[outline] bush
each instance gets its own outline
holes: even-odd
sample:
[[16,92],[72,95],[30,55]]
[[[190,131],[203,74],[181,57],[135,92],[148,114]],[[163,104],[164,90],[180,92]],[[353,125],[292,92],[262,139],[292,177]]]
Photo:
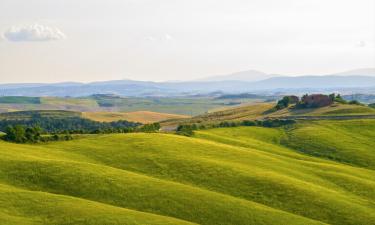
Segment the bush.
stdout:
[[197,130],[197,126],[194,124],[192,125],[179,125],[177,128],[177,134],[187,136],[192,136],[194,134],[194,130]]
[[4,137],[5,140],[8,141],[19,143],[24,143],[27,141],[26,134],[26,130],[24,126],[20,125],[15,125],[17,126],[7,126],[5,130],[6,135]]
[[352,100],[348,102],[349,104],[354,105],[364,105],[359,102],[360,101],[355,100]]
[[297,104],[299,102],[299,98],[296,96],[290,95],[292,96],[285,96],[280,100],[278,101],[276,106],[274,107],[278,110],[285,108],[286,108],[291,104]]
[[289,125],[296,123],[296,121],[294,120],[289,120],[276,119],[272,120],[266,120],[262,121],[262,126],[265,127],[278,127],[282,126]]
[[138,131],[143,132],[155,132],[160,130],[160,124],[158,123],[153,123],[151,124],[146,124],[139,128]]
[[246,121],[242,121],[241,125],[244,126],[256,126],[257,124],[258,123],[254,121],[244,120]]

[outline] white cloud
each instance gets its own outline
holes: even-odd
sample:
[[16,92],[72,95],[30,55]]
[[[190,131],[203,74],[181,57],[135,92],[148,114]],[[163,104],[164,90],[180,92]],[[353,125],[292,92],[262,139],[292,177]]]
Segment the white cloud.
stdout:
[[173,38],[170,34],[165,34],[164,37],[166,41],[170,41],[174,39]]
[[356,45],[356,47],[362,48],[366,46],[366,42],[364,41],[359,41]]
[[20,42],[21,41],[43,41],[60,40],[66,38],[66,35],[61,31],[58,28],[46,26],[38,24],[31,24],[33,25],[21,26],[14,26],[5,31],[3,35],[8,41]]

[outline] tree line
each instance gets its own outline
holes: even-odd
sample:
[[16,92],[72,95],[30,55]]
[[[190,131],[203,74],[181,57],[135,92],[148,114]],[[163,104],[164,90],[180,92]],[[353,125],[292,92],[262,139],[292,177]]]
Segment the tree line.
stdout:
[[296,122],[295,120],[287,119],[268,119],[264,120],[255,120],[233,121],[223,121],[219,123],[207,124],[206,125],[202,124],[182,124],[177,127],[176,132],[178,134],[186,136],[191,136],[193,135],[195,130],[200,130],[214,128],[234,127],[245,126],[255,126],[271,128],[274,127],[278,127],[295,124]]
[[125,132],[141,125],[141,123],[130,122],[123,120],[112,122],[101,122],[93,121],[88,119],[77,117],[56,118],[48,117],[42,117],[34,116],[33,118],[27,119],[16,120],[16,119],[9,120],[5,119],[0,121],[0,131],[5,132],[7,127],[12,126],[21,125],[27,127],[40,127],[44,132],[49,133],[64,133],[68,131],[70,133],[104,133],[121,132]]
[[3,140],[19,143],[32,143],[72,139],[72,134],[92,134],[115,133],[146,132],[155,132],[160,130],[160,123],[147,124],[143,125],[141,123],[131,122],[123,120],[112,122],[99,122],[77,117],[58,118],[42,117],[33,117],[29,119],[13,120],[0,120],[0,131],[6,133],[2,137]]

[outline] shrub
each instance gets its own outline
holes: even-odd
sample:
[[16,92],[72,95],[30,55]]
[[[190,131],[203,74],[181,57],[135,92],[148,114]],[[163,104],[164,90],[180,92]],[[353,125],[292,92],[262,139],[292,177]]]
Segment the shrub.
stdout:
[[155,132],[160,130],[160,124],[158,123],[153,123],[151,124],[146,124],[139,128],[138,131],[143,132]]
[[192,136],[194,134],[194,130],[198,129],[196,128],[198,127],[194,124],[192,125],[179,125],[177,128],[177,134],[187,136]]
[[241,125],[246,126],[256,126],[257,124],[255,121],[245,120],[246,121],[242,121]]
[[24,126],[20,125],[15,125],[17,126],[10,126],[6,127],[5,131],[6,135],[4,137],[5,140],[18,143],[25,143],[27,139],[26,138],[26,131]]
[[352,100],[348,102],[349,104],[354,105],[364,105],[359,102],[360,101],[355,100]]
[[297,104],[299,102],[299,98],[296,96],[292,95],[290,96],[285,96],[280,100],[278,101],[276,106],[274,107],[278,110],[288,107],[291,104]]

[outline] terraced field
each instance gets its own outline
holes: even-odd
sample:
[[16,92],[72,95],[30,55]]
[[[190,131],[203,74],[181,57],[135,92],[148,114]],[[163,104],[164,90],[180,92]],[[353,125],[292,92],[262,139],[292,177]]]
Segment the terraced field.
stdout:
[[[370,225],[375,222],[375,173],[374,169],[375,121],[369,120],[328,121],[302,122],[293,127],[283,128],[239,127],[197,131],[193,138],[162,133],[146,134],[142,133],[99,135],[90,135],[70,141],[33,145],[23,145],[0,142],[0,224],[237,224],[305,224]],[[334,149],[328,157],[324,152]]]

